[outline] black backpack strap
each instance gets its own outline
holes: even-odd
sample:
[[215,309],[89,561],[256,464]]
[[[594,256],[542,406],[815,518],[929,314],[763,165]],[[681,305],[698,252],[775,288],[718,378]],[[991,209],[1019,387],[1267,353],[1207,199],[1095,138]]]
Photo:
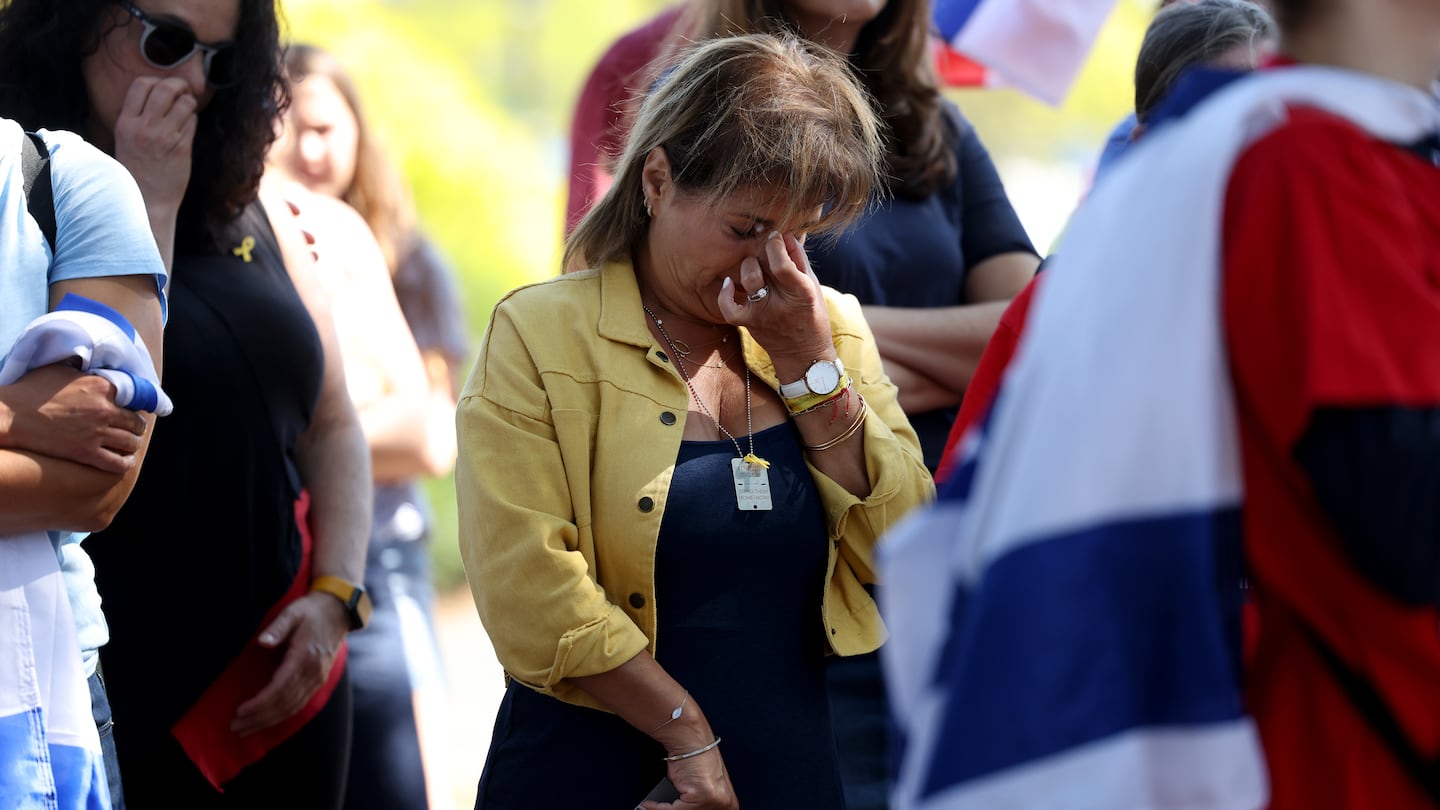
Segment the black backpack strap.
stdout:
[[22,147],[22,173],[28,211],[40,227],[53,255],[55,251],[57,230],[50,167],[50,154],[44,140],[36,133],[26,132]]
[[1431,800],[1440,806],[1440,761],[1430,760],[1417,750],[1385,701],[1372,684],[1353,670],[1315,631],[1305,628],[1305,633],[1338,684],[1342,687],[1350,702],[1390,751],[1394,758]]

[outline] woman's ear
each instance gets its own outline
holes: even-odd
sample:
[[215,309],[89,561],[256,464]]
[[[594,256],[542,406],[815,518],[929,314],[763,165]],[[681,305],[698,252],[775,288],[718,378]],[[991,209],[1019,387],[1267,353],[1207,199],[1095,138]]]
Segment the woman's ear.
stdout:
[[655,147],[648,155],[642,170],[642,189],[648,206],[652,206],[659,202],[672,188],[671,165],[668,156],[664,147]]

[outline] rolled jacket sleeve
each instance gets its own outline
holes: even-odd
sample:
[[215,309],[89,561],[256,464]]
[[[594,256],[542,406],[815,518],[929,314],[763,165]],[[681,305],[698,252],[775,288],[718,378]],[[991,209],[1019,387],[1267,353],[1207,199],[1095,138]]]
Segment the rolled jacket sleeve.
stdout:
[[844,656],[874,651],[886,637],[873,600],[862,586],[876,583],[872,552],[878,539],[910,510],[933,499],[935,490],[933,479],[924,464],[919,440],[898,403],[898,390],[887,377],[873,336],[865,321],[856,298],[826,289],[835,349],[871,410],[863,430],[865,441],[865,461],[872,492],[861,500],[812,466],[836,558],[824,608],[834,650]]
[[503,301],[495,312],[478,361],[458,407],[457,424],[460,450],[456,476],[462,558],[478,611],[501,664],[512,677],[541,692],[575,700],[575,689],[562,683],[565,678],[597,674],[613,669],[648,647],[647,637],[629,616],[607,598],[581,550],[589,530],[576,523],[576,511],[543,377]]

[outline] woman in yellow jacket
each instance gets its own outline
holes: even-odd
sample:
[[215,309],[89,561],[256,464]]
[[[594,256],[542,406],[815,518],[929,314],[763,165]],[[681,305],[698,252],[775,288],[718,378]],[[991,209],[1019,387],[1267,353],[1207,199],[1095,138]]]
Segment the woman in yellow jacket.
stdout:
[[873,582],[871,549],[881,533],[934,490],[856,300],[820,286],[810,269],[802,241],[841,228],[862,214],[883,162],[884,135],[864,93],[838,58],[796,41],[761,35],[698,45],[653,91],[637,118],[613,188],[578,226],[567,245],[567,263],[595,268],[515,291],[499,304],[459,408],[460,460],[457,475],[463,555],[481,617],[509,677],[476,808],[631,807],[667,775],[685,808],[781,807],[843,807],[822,671],[824,655],[869,653],[885,639],[878,611],[863,585]]

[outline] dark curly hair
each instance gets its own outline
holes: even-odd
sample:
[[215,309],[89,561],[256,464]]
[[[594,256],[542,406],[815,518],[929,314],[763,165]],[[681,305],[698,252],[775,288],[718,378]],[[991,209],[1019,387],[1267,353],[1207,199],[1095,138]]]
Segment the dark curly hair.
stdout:
[[[191,180],[179,213],[176,252],[208,251],[217,247],[219,231],[256,199],[266,153],[275,137],[275,120],[288,102],[280,44],[280,21],[274,0],[241,0],[235,47],[236,84],[215,91],[212,100],[200,114],[192,152]],[[82,73],[82,61],[97,49],[109,29],[106,11],[115,6],[117,0],[0,0],[0,115],[19,121],[26,129],[62,129],[87,134],[91,105]]]
[[[849,61],[875,99],[888,130],[889,146],[888,165],[890,192],[903,197],[922,198],[953,182],[958,170],[955,154],[956,124],[945,114],[931,53],[930,0],[892,0],[861,31]],[[786,13],[782,0],[705,0],[693,4],[678,26],[693,40],[744,33],[787,33],[804,36]]]

